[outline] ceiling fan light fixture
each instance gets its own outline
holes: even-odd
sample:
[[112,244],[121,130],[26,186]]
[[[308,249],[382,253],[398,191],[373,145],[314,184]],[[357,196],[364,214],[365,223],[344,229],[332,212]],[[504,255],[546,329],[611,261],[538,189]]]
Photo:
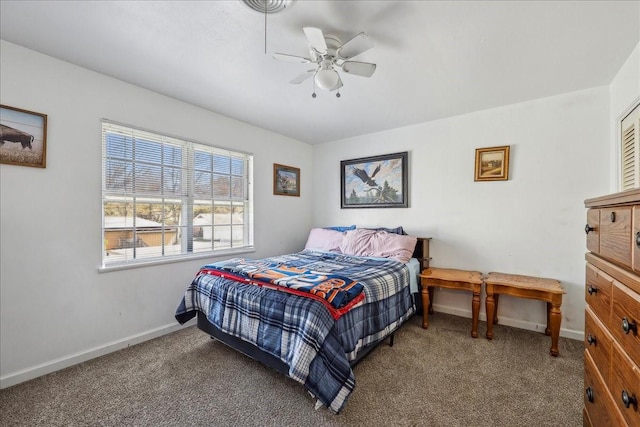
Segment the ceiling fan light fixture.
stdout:
[[[285,61],[316,64],[317,68],[308,70],[291,81],[292,84],[298,84],[313,76],[314,82],[314,96],[316,87],[328,91],[338,90],[344,85],[339,70],[347,74],[363,77],[371,77],[376,68],[377,64],[350,60],[374,46],[364,32],[359,34],[346,43],[342,44],[339,38],[331,35],[325,35],[321,29],[314,27],[303,27],[303,31],[309,44],[309,57],[278,53],[274,53],[272,58]],[[335,96],[340,97],[339,91]],[[344,53],[342,57],[339,52]]]
[[337,72],[333,69],[326,69],[324,68],[317,71],[315,75],[315,81],[316,85],[322,89],[329,91],[333,90],[337,87],[339,80],[339,76]]

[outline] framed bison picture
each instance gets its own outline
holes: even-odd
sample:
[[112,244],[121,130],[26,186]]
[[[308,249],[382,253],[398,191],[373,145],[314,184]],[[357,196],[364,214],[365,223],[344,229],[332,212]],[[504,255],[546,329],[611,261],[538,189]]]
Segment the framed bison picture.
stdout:
[[408,152],[401,152],[392,154],[341,161],[341,208],[408,208]]
[[8,106],[0,105],[0,163],[43,168],[46,168],[46,145],[47,123],[47,115]]

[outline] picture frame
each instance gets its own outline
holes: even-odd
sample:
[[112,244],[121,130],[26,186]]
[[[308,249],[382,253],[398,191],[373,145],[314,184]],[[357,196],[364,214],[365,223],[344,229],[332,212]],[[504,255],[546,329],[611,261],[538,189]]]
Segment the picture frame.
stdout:
[[273,194],[276,195],[300,197],[300,169],[295,167],[278,164],[274,163],[273,170]]
[[340,165],[341,171],[341,208],[408,208],[408,152],[401,152],[392,154],[373,156],[341,161]]
[[42,168],[46,168],[47,115],[4,105],[0,105],[0,163],[7,164]]
[[510,146],[497,146],[495,147],[479,148],[475,150],[475,181],[494,181],[509,180],[509,166]]

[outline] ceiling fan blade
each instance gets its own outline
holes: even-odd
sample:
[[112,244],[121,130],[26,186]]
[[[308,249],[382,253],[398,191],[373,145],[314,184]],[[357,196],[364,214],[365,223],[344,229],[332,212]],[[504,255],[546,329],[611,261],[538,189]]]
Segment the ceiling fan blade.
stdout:
[[286,61],[291,62],[304,63],[308,63],[313,62],[308,58],[293,55],[278,53],[274,53],[273,56],[274,59]]
[[316,51],[320,54],[326,54],[328,50],[324,36],[322,30],[314,27],[303,27],[303,30],[307,38],[312,49]]
[[374,47],[373,41],[364,33],[360,33],[353,38],[342,45],[336,52],[339,57],[343,59],[349,59],[354,57]]
[[363,62],[351,61],[347,61],[342,64],[342,68],[345,73],[353,74],[364,77],[371,77],[376,69],[376,64]]
[[311,69],[300,75],[289,82],[292,84],[299,84],[304,81],[313,76],[316,70],[317,69]]

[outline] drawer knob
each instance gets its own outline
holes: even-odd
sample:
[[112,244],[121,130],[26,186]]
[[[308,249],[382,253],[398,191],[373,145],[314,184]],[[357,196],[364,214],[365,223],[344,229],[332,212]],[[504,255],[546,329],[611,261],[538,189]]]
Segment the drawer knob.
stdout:
[[597,341],[595,337],[594,337],[590,334],[588,334],[587,339],[587,341],[589,345],[593,345],[596,344]]
[[626,390],[622,390],[622,401],[625,407],[628,408],[633,405],[637,405],[637,400],[634,396],[630,396]]
[[586,388],[585,393],[586,391],[586,396],[589,402],[593,403],[594,399],[593,390],[590,386]]
[[636,234],[636,246],[639,247],[640,247],[640,232],[639,230]]
[[625,316],[622,320],[622,328],[625,333],[625,334],[629,334],[630,331],[634,331],[637,335],[637,326],[634,320],[630,322]]
[[612,211],[610,215],[610,219],[612,223],[615,222],[616,218],[616,215],[614,211]]
[[[588,234],[590,232],[595,230],[595,228],[590,226],[591,225],[587,224],[585,226],[585,233]],[[640,232],[639,233],[640,235]]]
[[590,294],[588,295],[592,295],[598,292],[598,289],[594,287],[591,285],[589,285],[587,291]]

